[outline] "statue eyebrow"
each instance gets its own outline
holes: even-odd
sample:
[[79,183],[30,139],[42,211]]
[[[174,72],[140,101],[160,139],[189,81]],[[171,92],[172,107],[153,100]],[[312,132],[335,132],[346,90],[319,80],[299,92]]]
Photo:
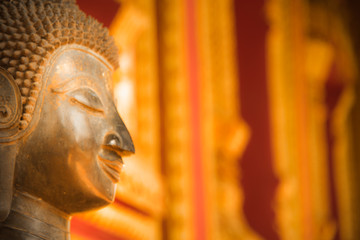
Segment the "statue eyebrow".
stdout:
[[60,93],[58,94],[69,92],[67,91],[73,90],[78,87],[85,86],[89,87],[91,81],[89,81],[90,76],[81,76],[77,77],[74,77],[53,86],[50,86],[50,88],[51,92],[56,93]]

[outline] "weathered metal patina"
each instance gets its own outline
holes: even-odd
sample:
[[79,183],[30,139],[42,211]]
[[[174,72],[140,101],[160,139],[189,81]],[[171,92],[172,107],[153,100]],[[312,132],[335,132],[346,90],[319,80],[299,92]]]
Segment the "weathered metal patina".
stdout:
[[0,129],[9,129],[19,120],[21,111],[21,97],[19,89],[16,84],[12,76],[4,69],[0,67]]
[[102,207],[112,202],[115,194],[115,185],[118,181],[122,166],[122,157],[134,153],[134,147],[130,136],[114,105],[112,91],[112,72],[117,66],[117,50],[106,29],[79,10],[74,0],[2,0],[0,4],[0,194],[0,240],[9,239],[69,239],[69,221],[72,214]]

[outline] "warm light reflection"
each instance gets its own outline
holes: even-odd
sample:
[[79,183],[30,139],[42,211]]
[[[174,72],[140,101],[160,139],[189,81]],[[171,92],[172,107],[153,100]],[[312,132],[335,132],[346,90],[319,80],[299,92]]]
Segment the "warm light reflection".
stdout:
[[115,103],[120,114],[126,125],[134,137],[136,129],[135,123],[136,115],[136,108],[135,79],[135,67],[133,54],[130,52],[123,52],[119,58],[119,68],[118,73],[114,77],[114,91]]
[[132,56],[128,53],[125,53],[121,54],[121,55],[119,59],[119,63],[120,67],[119,67],[122,72],[126,72],[125,73],[130,71],[134,66]]
[[128,77],[124,77],[120,82],[115,85],[115,88],[114,93],[115,91],[116,104],[119,110],[122,114],[124,116],[126,116],[130,111],[130,110],[134,105],[134,85],[132,81]]
[[[113,239],[122,239],[123,235],[131,237],[129,239],[139,240],[148,239],[159,239],[156,230],[156,222],[126,207],[119,205],[111,205],[107,207],[92,213],[84,213],[81,218],[77,218],[73,220],[72,239],[81,240],[85,239],[88,240],[99,239],[99,236],[103,237],[101,229],[107,228],[106,229],[108,236],[113,236]],[[85,226],[88,226],[88,232],[82,231],[81,226]],[[96,233],[99,235],[95,236],[90,233]],[[150,234],[146,236],[144,233]],[[135,231],[133,230],[135,225]]]

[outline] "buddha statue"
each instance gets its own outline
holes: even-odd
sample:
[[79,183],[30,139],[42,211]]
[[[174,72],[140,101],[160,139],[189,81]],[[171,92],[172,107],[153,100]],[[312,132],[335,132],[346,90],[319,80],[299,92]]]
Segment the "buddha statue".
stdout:
[[119,180],[123,162],[122,157],[134,153],[134,147],[129,133],[119,115],[113,100],[111,74],[118,64],[117,50],[108,30],[95,20],[80,11],[74,0],[0,0],[0,240],[70,239],[69,224],[72,214],[95,209],[108,205],[114,200],[116,184]]

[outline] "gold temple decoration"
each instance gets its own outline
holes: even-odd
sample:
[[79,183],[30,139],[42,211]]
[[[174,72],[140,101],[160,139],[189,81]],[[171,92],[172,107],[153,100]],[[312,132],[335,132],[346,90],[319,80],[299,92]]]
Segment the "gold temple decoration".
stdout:
[[207,212],[208,239],[260,239],[248,226],[242,209],[243,205],[243,195],[240,183],[241,168],[239,170],[239,161],[250,137],[250,129],[243,120],[240,114],[239,78],[237,70],[235,21],[233,0],[202,0],[196,2],[197,26],[199,53],[201,90],[200,94],[201,104],[202,148],[204,164]]
[[[242,195],[239,180],[238,160],[246,146],[250,131],[240,116],[240,106],[238,92],[238,77],[236,69],[236,54],[234,23],[234,14],[232,10],[233,1],[212,1],[202,0],[194,4],[195,10],[195,27],[197,52],[193,55],[198,56],[199,98],[199,106],[202,164],[203,177],[205,192],[204,200],[205,212],[205,231],[206,239],[235,239],[239,238],[258,239],[255,234],[250,231],[242,212]],[[160,70],[162,93],[163,126],[163,147],[165,182],[168,201],[166,207],[164,231],[167,239],[195,239],[195,234],[193,188],[195,177],[191,174],[194,160],[191,155],[190,112],[189,74],[186,63],[188,46],[186,40],[189,34],[184,16],[189,10],[186,2],[162,0],[158,2],[159,24]]]
[[[351,161],[349,139],[349,128],[346,124],[350,109],[353,89],[352,81],[355,75],[354,68],[354,58],[351,53],[350,41],[345,38],[348,34],[341,23],[341,18],[327,12],[325,8],[314,4],[309,4],[305,1],[268,0],[267,11],[270,27],[268,39],[269,93],[274,155],[276,173],[280,181],[277,193],[276,206],[277,225],[281,239],[334,239],[336,229],[340,231],[341,239],[354,239],[352,234],[353,230],[350,195],[351,190],[349,162]],[[326,108],[325,95],[325,83],[335,63],[340,71],[341,76],[345,81],[345,89],[339,101],[333,116],[329,116]],[[339,223],[332,219],[330,205],[329,165],[328,156],[329,151],[325,126],[327,117],[331,117],[332,125],[331,133],[335,136],[334,149],[330,149],[330,153],[334,156],[336,189],[339,205]],[[333,26],[329,31],[329,25]]]
[[354,50],[346,28],[342,19],[335,15],[333,18],[331,37],[338,49],[335,62],[339,69],[340,80],[343,82],[344,88],[331,117],[331,133],[334,138],[334,146],[331,151],[334,161],[333,166],[334,170],[335,186],[339,219],[338,227],[341,239],[358,239],[360,236],[360,230],[358,224],[360,220],[359,210],[359,203],[356,199],[359,192],[357,182],[354,180],[359,173],[359,169],[354,168],[355,162],[359,161],[353,156],[353,152],[356,147],[356,143],[352,141],[352,135],[354,131],[351,126],[350,121],[350,114],[354,105],[355,91],[355,80],[358,80],[359,74],[354,54]]
[[[288,44],[290,21],[292,13],[284,0],[269,0],[267,10],[270,26],[268,39],[269,93],[272,130],[275,165],[275,172],[280,181],[277,192],[276,201],[276,218],[279,234],[282,239],[305,239],[301,230],[301,222],[300,193],[298,163],[299,161],[296,156],[295,142],[296,136],[294,136],[292,131],[297,128],[294,125],[296,117],[294,115],[295,107],[293,102],[287,100],[293,98],[292,92],[294,87],[288,85],[294,83],[293,79],[290,80],[288,74],[285,69],[290,66],[285,65],[292,63]],[[289,19],[285,22],[283,19]]]
[[158,12],[159,54],[160,63],[159,70],[159,75],[161,83],[162,115],[162,122],[163,128],[162,132],[163,140],[162,142],[164,167],[165,189],[167,195],[167,199],[165,207],[166,211],[164,218],[164,226],[165,238],[173,240],[188,239],[194,239],[194,212],[193,205],[192,164],[190,140],[190,108],[189,89],[186,66],[185,23],[184,19],[185,15],[185,6],[184,1],[178,0],[161,0],[157,2]]

